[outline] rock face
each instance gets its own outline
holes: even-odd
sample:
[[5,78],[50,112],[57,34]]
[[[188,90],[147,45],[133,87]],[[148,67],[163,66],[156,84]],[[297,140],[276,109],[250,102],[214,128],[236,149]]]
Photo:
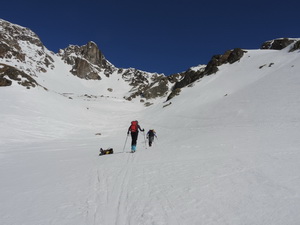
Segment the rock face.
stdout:
[[97,45],[93,42],[88,42],[86,45],[80,46],[71,45],[65,49],[60,51],[58,54],[66,63],[72,66],[71,73],[81,78],[85,79],[89,79],[100,80],[101,78],[99,74],[103,71],[106,76],[108,76],[117,69],[114,66],[106,60],[104,56],[99,49]]

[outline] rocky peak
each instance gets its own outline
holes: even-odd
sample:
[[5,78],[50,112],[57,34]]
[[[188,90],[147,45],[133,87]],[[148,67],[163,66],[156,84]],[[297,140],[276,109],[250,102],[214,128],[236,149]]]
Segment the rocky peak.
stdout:
[[166,96],[169,91],[170,82],[168,78],[163,74],[151,73],[143,71],[133,68],[123,69],[125,68],[117,68],[107,61],[102,53],[94,42],[89,42],[85,45],[81,46],[71,45],[65,49],[61,50],[58,54],[66,63],[72,66],[71,73],[81,78],[86,79],[90,79],[101,80],[101,75],[103,74],[108,77],[114,73],[129,84],[131,87],[130,91],[124,99],[131,100],[136,97],[140,97],[147,100],[153,98],[159,97]]
[[102,53],[94,42],[90,41],[85,45],[81,46],[73,45],[68,46],[67,48],[59,51],[58,55],[68,64],[72,66],[71,73],[81,78],[86,79],[90,79],[101,80],[100,72],[104,72],[105,75],[108,76],[116,69],[111,63],[107,61]]
[[105,66],[107,63],[107,62],[104,57],[104,56],[101,52],[98,47],[94,42],[91,41],[86,44],[88,45],[82,46],[82,53],[83,57],[89,61],[90,62],[101,67]]
[[38,36],[32,31],[28,28],[27,28],[14,24],[11,23],[2,19],[0,19],[0,34],[1,40],[12,41],[22,41],[29,42],[34,45],[41,47],[43,47],[43,45]]
[[31,75],[36,75],[36,72],[46,72],[48,68],[54,68],[53,60],[50,54],[46,53],[45,48],[37,35],[29,29],[8,22],[0,19],[0,59],[6,60],[8,64],[15,65],[17,61],[25,64],[26,66],[18,66],[20,70],[30,74]]
[[[29,77],[37,76],[37,73],[43,72],[47,72],[48,69],[54,69],[54,61],[51,55],[55,55],[46,49],[39,38],[34,32],[27,28],[17,25],[11,23],[4,20],[0,19],[0,63],[3,63],[0,76],[1,79],[4,79],[3,75],[4,71],[6,75],[8,75],[11,80],[19,81],[19,77],[22,77],[30,82],[33,82]],[[5,85],[10,85],[12,82],[5,82]],[[17,74],[21,75],[18,77],[15,75]]]

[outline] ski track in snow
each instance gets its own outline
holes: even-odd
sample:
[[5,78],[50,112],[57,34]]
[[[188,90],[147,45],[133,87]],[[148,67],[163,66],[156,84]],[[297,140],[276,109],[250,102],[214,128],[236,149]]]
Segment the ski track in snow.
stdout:
[[[90,173],[90,184],[91,188],[90,195],[86,201],[87,205],[87,224],[97,224],[101,223],[106,224],[122,224],[125,220],[124,215],[127,215],[124,211],[125,205],[128,199],[128,191],[129,181],[131,176],[132,170],[132,166],[130,166],[134,161],[135,156],[132,154],[125,154],[124,152],[123,158],[126,158],[125,164],[106,168],[99,166]],[[105,155],[100,157],[99,161],[112,160],[108,158],[113,155]]]
[[[125,152],[125,153],[113,155],[101,156],[99,160],[102,161],[105,166],[107,162],[113,160],[113,157],[122,157],[123,159],[122,165],[113,165],[107,168],[98,165],[96,170],[90,171],[90,189],[88,197],[86,200],[86,220],[87,224],[154,224],[185,224],[180,222],[180,218],[174,219],[178,216],[173,215],[174,206],[167,196],[166,191],[161,191],[158,189],[154,191],[150,191],[152,185],[148,178],[153,172],[143,168],[138,164],[140,151],[133,154]],[[136,179],[141,180],[144,182],[135,182]],[[156,207],[152,207],[154,203]],[[153,219],[157,217],[160,219]]]

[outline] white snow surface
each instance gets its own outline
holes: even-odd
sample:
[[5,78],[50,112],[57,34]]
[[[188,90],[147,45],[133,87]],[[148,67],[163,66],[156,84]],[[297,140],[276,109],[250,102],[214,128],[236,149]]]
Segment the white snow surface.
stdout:
[[[296,225],[300,223],[300,52],[265,50],[249,50],[238,63],[222,65],[216,74],[201,79],[189,88],[184,88],[180,95],[171,100],[172,104],[166,107],[165,99],[157,99],[154,105],[146,108],[138,102],[125,101],[122,97],[127,90],[125,84],[115,76],[97,82],[82,80],[66,73],[62,66],[58,66],[51,72],[39,75],[38,82],[47,87],[47,91],[40,87],[29,89],[16,85],[0,88],[0,138],[0,225],[9,225],[177,225]],[[131,120],[138,120],[142,128],[156,130],[158,137],[152,147],[146,145],[143,131],[139,133],[137,153],[129,154],[131,138],[126,135]],[[100,148],[114,148],[114,154],[98,156]],[[110,93],[106,90],[112,82],[116,88]]]

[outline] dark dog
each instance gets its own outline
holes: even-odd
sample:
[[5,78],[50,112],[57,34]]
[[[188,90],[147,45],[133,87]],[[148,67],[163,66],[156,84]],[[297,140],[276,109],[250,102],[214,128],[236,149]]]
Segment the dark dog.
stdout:
[[101,148],[100,147],[100,152],[99,156],[109,154],[113,154],[113,148],[109,148],[105,150]]

